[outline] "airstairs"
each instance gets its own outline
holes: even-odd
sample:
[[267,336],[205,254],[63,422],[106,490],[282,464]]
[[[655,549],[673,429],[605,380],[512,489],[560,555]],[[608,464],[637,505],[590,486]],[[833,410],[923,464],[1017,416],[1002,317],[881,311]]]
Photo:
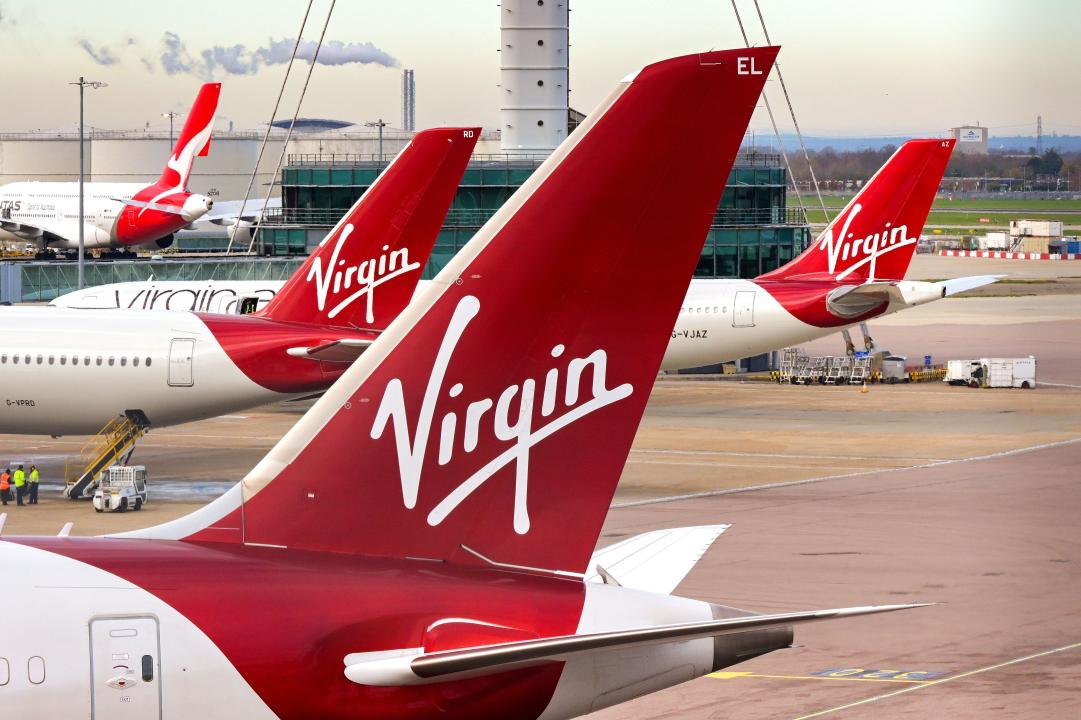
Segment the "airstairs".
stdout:
[[149,430],[149,421],[144,413],[138,410],[128,412],[109,421],[80,451],[78,458],[67,463],[65,469],[66,486],[63,494],[70,499],[86,499],[92,496],[103,472],[110,466],[130,455],[136,442]]

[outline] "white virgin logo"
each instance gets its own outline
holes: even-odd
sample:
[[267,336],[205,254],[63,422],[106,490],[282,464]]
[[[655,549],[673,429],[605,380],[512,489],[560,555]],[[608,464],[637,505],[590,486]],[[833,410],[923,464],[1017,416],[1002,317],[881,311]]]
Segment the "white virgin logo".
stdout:
[[844,262],[860,257],[860,259],[835,276],[837,280],[842,280],[850,274],[869,263],[869,281],[875,281],[875,265],[877,258],[897,249],[915,244],[919,238],[912,238],[907,235],[907,225],[902,225],[891,228],[891,223],[887,222],[881,232],[868,235],[862,238],[854,239],[849,229],[855,217],[863,207],[857,203],[845,219],[839,237],[834,239],[832,225],[828,227],[818,247],[827,253],[829,274],[834,275],[839,261]]
[[366,297],[366,319],[368,323],[374,322],[374,288],[398,276],[421,268],[420,263],[409,261],[408,247],[388,252],[389,246],[383,245],[383,252],[379,257],[365,260],[354,266],[347,266],[345,259],[339,260],[340,251],[355,228],[352,224],[346,224],[340,233],[324,273],[321,256],[317,254],[306,278],[308,282],[314,281],[316,286],[317,304],[320,311],[325,309],[329,295],[338,295],[356,286],[357,290],[338,302],[328,313],[328,318],[332,319],[361,297]]
[[[483,397],[468,404],[465,412],[463,433],[458,434],[460,416],[454,411],[443,413],[439,424],[438,465],[447,465],[459,450],[468,454],[477,450],[482,428],[499,440],[514,443],[495,456],[448,494],[427,516],[428,525],[437,526],[467,498],[498,471],[513,463],[515,467],[513,526],[517,534],[525,534],[531,529],[527,503],[530,450],[540,442],[588,415],[629,396],[634,389],[628,382],[611,389],[606,387],[607,354],[603,349],[598,349],[584,358],[573,358],[567,363],[564,378],[557,366],[546,371],[540,399],[540,418],[552,418],[539,427],[533,427],[537,380],[527,378],[504,389],[497,399]],[[475,296],[465,296],[458,303],[439,347],[417,417],[415,435],[410,435],[411,424],[405,406],[402,381],[396,377],[387,384],[371,432],[372,439],[380,439],[388,425],[392,424],[398,461],[404,507],[415,509],[425,460],[440,397],[444,392],[447,368],[467,326],[479,314],[480,302]],[[592,370],[591,396],[580,402],[583,375],[588,367]],[[461,382],[451,384],[444,393],[451,398],[460,397],[465,389]],[[566,347],[557,343],[550,352],[553,358],[562,357]],[[512,418],[510,405],[519,396],[517,418]]]

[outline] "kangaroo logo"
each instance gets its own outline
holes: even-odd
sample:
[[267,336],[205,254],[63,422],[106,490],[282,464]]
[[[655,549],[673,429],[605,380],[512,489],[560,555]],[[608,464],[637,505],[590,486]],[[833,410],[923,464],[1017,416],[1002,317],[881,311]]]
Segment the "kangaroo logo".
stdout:
[[[606,386],[607,354],[602,348],[585,357],[570,359],[565,368],[553,367],[545,373],[540,399],[540,419],[549,418],[545,424],[534,427],[537,380],[527,378],[504,389],[497,399],[482,397],[469,403],[465,411],[463,433],[458,432],[460,417],[455,411],[443,412],[439,424],[438,465],[448,465],[458,451],[468,454],[476,451],[483,431],[501,441],[513,443],[462,482],[431,510],[427,517],[428,525],[437,526],[466,499],[501,469],[513,463],[515,468],[513,526],[516,533],[525,535],[531,527],[527,504],[530,452],[534,446],[581,419],[632,394],[634,388],[628,382],[610,389]],[[411,421],[405,406],[402,380],[395,378],[388,383],[377,411],[371,433],[371,439],[380,440],[389,425],[393,428],[404,506],[408,509],[416,508],[424,463],[441,397],[459,398],[466,390],[461,382],[447,383],[446,374],[451,359],[466,329],[481,310],[477,297],[467,295],[458,302],[436,355],[415,424],[415,435],[410,434]],[[587,368],[592,368],[591,397],[582,398],[582,377]],[[550,351],[551,358],[558,359],[565,353],[565,345],[557,344]],[[519,396],[517,417],[512,419],[510,405]]]
[[140,216],[155,203],[161,199],[179,192],[184,192],[196,153],[204,147],[210,139],[213,128],[213,119],[212,115],[206,126],[192,137],[179,153],[172,155],[167,161],[167,167],[175,172],[177,176],[175,185],[167,188],[147,201],[147,205],[139,211]]
[[[887,222],[881,232],[868,235],[862,238],[854,239],[849,230],[855,218],[863,207],[857,202],[845,219],[838,238],[834,238],[832,225],[826,230],[818,247],[827,253],[829,275],[836,275],[836,279],[840,281],[863,266],[870,264],[868,274],[871,281],[875,280],[875,263],[878,258],[889,252],[917,243],[918,238],[908,237],[906,224],[891,228],[891,223]],[[845,263],[851,260],[855,261],[841,272],[837,273],[838,261]]]
[[366,297],[366,319],[368,323],[374,323],[374,288],[398,276],[421,269],[420,263],[409,261],[408,247],[390,251],[388,244],[382,247],[383,253],[377,258],[365,260],[354,266],[345,266],[345,259],[338,260],[342,248],[354,230],[353,224],[346,224],[339,235],[324,273],[322,258],[317,252],[306,278],[308,282],[315,281],[318,310],[324,311],[330,294],[336,296],[343,291],[347,292],[356,284],[357,290],[338,302],[328,313],[328,318],[333,319],[345,309],[362,297]]

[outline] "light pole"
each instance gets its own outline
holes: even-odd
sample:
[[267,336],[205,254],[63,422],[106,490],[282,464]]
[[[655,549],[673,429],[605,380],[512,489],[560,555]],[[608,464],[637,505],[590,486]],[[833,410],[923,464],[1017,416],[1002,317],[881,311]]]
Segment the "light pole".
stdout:
[[84,228],[84,184],[85,178],[84,155],[84,91],[87,86],[93,89],[107,87],[106,83],[98,81],[87,81],[81,75],[78,82],[68,84],[79,86],[79,212],[78,235],[78,268],[77,289],[84,289],[84,261],[85,251]]
[[174,119],[179,117],[180,113],[169,111],[171,112],[163,113],[160,116],[169,118],[170,123],[169,146],[170,151],[173,149]]
[[381,118],[375,122],[366,122],[365,127],[378,127],[378,137],[379,161],[382,162],[383,158],[383,128],[388,125]]

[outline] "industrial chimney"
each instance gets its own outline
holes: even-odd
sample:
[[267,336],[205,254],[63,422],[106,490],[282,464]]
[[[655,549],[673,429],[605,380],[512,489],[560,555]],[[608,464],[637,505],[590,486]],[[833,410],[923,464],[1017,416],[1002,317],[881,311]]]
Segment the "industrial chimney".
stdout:
[[568,125],[569,0],[503,0],[500,6],[501,28],[501,144],[504,152],[515,154],[548,154],[566,138]]
[[410,69],[404,69],[402,73],[402,128],[406,131],[412,132],[415,131],[415,93],[414,70]]

